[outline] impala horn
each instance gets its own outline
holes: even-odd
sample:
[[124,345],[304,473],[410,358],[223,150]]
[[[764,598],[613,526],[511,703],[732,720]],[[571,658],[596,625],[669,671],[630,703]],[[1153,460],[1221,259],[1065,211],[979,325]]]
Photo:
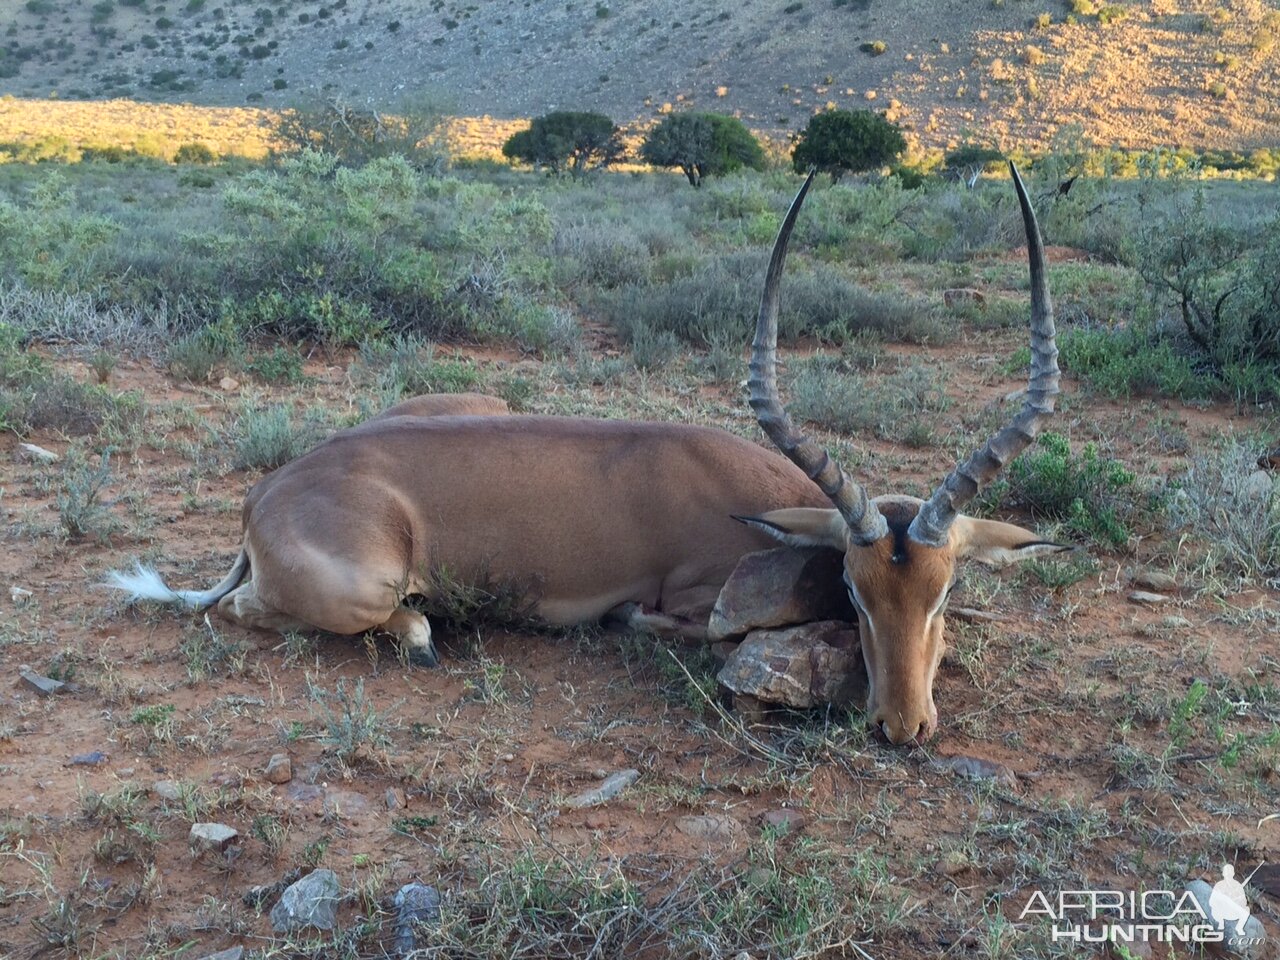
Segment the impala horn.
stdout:
[[931,546],[944,546],[948,541],[950,528],[960,508],[971,500],[1013,459],[1034,441],[1045,418],[1053,413],[1060,377],[1055,340],[1055,325],[1046,276],[1043,244],[1034,211],[1018,169],[1009,163],[1022,214],[1028,245],[1031,300],[1031,370],[1022,410],[1011,423],[988,440],[986,444],[951,472],[923,505],[909,527],[908,534],[914,541]]
[[804,199],[816,175],[813,168],[796,196],[782,224],[774,246],[767,273],[753,346],[749,380],[750,404],[761,427],[780,451],[801,469],[831,501],[845,521],[854,542],[864,546],[888,534],[887,524],[875,505],[870,502],[862,486],[853,481],[830,457],[824,448],[797,430],[780,400],[777,386],[776,363],[780,285],[789,239]]

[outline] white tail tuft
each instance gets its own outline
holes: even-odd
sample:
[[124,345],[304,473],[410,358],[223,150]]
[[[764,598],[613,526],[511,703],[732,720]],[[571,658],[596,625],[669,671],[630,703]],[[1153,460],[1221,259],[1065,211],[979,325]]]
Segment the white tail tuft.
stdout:
[[133,572],[115,570],[109,572],[102,586],[123,591],[129,594],[129,601],[150,600],[162,603],[179,604],[196,609],[207,606],[221,598],[217,588],[206,591],[176,591],[167,586],[160,575],[155,570],[138,563]]

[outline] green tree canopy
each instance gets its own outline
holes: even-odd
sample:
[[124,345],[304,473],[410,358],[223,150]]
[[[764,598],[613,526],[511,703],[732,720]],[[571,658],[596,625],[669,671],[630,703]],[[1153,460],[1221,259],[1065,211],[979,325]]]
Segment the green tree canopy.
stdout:
[[568,170],[575,179],[592,169],[604,167],[619,160],[624,152],[619,129],[608,116],[591,112],[555,111],[533,119],[530,128],[512,135],[502,147],[503,155],[511,159],[549,167],[555,174]]
[[679,167],[693,186],[698,187],[704,177],[722,175],[742,168],[763,169],[765,156],[760,144],[740,120],[728,116],[706,112],[683,112],[669,115],[650,131],[641,147],[640,156],[646,163],[661,167]]
[[872,170],[890,163],[906,150],[906,142],[899,128],[880,114],[870,111],[831,110],[814,115],[801,135],[792,153],[794,169],[801,172],[814,165],[837,181],[844,173]]

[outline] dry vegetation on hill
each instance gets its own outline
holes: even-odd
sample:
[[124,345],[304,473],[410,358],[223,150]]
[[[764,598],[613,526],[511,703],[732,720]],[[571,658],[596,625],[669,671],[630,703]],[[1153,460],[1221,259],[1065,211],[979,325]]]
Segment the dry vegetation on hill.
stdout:
[[1061,126],[1078,124],[1098,143],[1144,148],[1156,144],[1242,150],[1275,145],[1280,127],[1280,60],[1276,3],[1259,0],[1157,0],[1105,4],[1089,0],[895,0],[804,0],[784,5],[763,0],[696,7],[670,0],[643,3],[529,0],[520,4],[346,0],[271,3],[264,0],[103,0],[94,4],[55,0],[13,1],[14,15],[0,42],[0,93],[69,99],[129,97],[209,104],[283,106],[300,98],[334,96],[385,104],[423,91],[440,97],[460,113],[515,118],[555,109],[602,109],[623,123],[691,105],[738,113],[755,129],[781,134],[800,128],[811,113],[827,106],[882,108],[911,128],[922,144],[940,148],[971,135],[1026,147],[1045,146]]

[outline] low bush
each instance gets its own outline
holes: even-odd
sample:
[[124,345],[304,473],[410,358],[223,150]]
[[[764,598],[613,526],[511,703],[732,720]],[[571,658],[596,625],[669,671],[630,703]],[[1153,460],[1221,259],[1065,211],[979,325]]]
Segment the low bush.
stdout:
[[872,434],[880,438],[913,446],[926,446],[934,441],[930,414],[944,411],[949,403],[936,371],[916,364],[890,372],[879,370],[869,375],[856,368],[857,353],[847,357],[819,356],[794,363],[790,379],[791,400],[789,408],[793,415],[839,432],[853,434]]

